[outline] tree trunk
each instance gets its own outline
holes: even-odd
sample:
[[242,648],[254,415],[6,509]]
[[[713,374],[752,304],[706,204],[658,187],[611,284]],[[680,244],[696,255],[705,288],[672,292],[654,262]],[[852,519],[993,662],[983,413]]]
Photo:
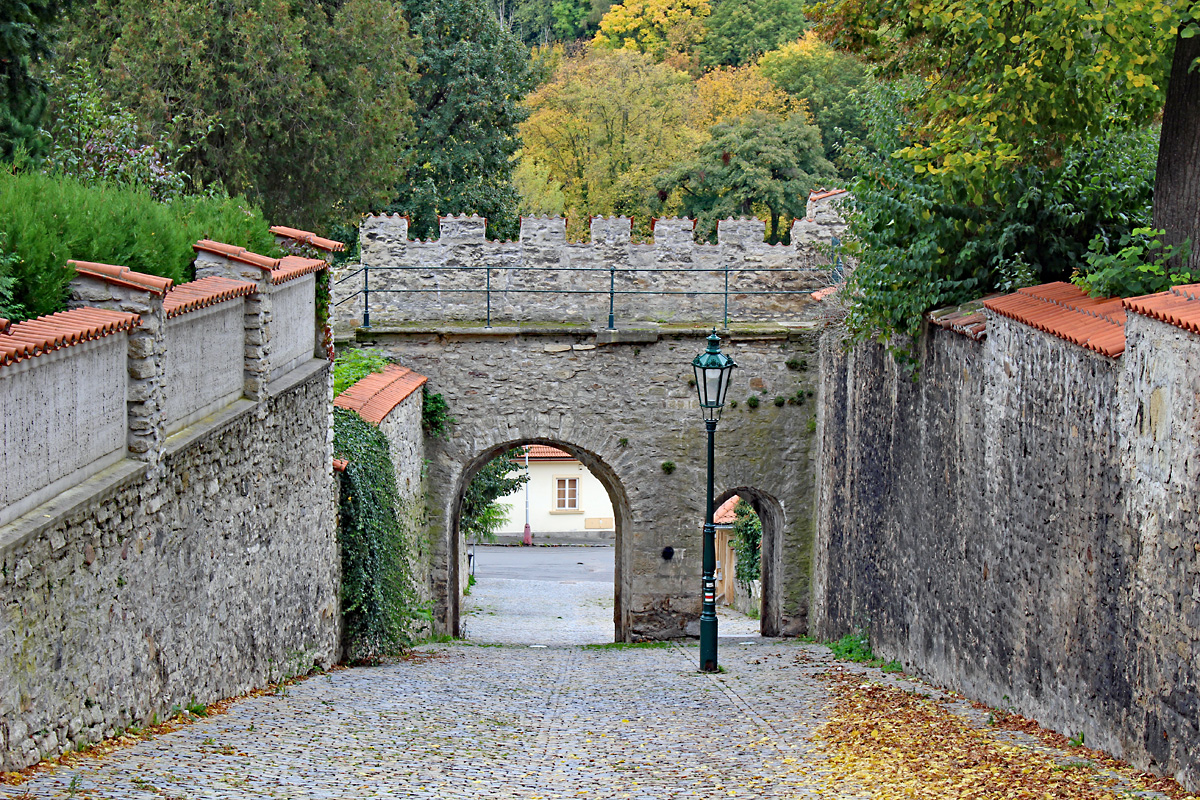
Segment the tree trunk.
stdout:
[[[1153,211],[1153,226],[1166,231],[1165,244],[1176,244],[1191,238],[1191,253],[1186,267],[1194,272],[1200,269],[1200,70],[1190,70],[1191,65],[1200,55],[1200,35],[1187,39],[1177,36],[1176,44],[1167,91],[1156,172]],[[1172,267],[1177,268],[1185,265],[1173,263]]]

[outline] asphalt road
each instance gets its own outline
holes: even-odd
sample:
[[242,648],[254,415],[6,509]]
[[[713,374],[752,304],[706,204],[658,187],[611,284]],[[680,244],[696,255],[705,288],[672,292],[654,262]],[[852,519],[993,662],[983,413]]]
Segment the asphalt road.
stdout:
[[614,583],[614,547],[530,547],[477,546],[475,550],[476,555],[475,574],[477,580],[504,579],[534,581],[561,581]]

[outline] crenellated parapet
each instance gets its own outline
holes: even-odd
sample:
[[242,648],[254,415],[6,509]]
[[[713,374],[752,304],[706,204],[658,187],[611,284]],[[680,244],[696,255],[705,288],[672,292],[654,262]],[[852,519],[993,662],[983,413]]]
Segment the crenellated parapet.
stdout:
[[718,222],[716,244],[695,241],[695,220],[684,218],[654,219],[650,242],[634,242],[632,218],[624,216],[592,218],[588,243],[567,240],[567,221],[560,217],[523,217],[517,241],[492,241],[485,238],[486,219],[476,216],[441,217],[438,238],[425,241],[410,240],[408,218],[396,214],[365,217],[360,227],[361,262],[335,268],[333,279],[337,326],[343,331],[361,324],[364,305],[369,309],[374,324],[416,321],[482,321],[489,312],[495,320],[594,323],[608,320],[611,288],[614,317],[627,322],[699,321],[718,324],[725,320],[774,321],[803,315],[811,291],[830,284],[829,241],[845,228],[839,217],[823,212],[819,219],[794,221],[792,245],[767,245],[765,222],[754,218],[728,219]]

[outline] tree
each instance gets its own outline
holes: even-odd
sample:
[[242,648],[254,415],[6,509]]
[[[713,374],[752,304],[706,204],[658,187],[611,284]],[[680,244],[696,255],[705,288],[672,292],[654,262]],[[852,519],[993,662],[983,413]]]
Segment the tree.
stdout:
[[705,34],[700,49],[700,61],[702,66],[708,67],[720,65],[738,66],[754,62],[761,55],[796,39],[809,27],[805,17],[803,0],[718,0],[705,22]]
[[600,30],[593,41],[596,46],[611,49],[625,49],[648,54],[658,62],[673,56],[689,60],[704,34],[703,20],[710,14],[709,0],[627,0],[622,4],[612,6],[600,22]]
[[735,521],[733,527],[733,544],[736,555],[735,576],[737,580],[744,588],[748,588],[753,581],[761,579],[761,550],[762,528],[761,521],[751,505],[741,498],[735,506]]
[[781,89],[794,97],[804,99],[814,122],[821,131],[827,159],[834,162],[847,139],[861,139],[866,133],[862,109],[869,78],[865,67],[853,57],[839,52],[819,39],[811,30],[800,40],[763,55],[758,64],[761,73]]
[[59,0],[0,0],[0,111],[0,153],[5,161],[11,160],[19,146],[31,155],[39,155],[42,143],[38,135],[38,127],[47,102],[46,83],[36,75],[36,67],[50,58],[55,21],[68,4]]
[[403,173],[397,182],[393,201],[383,210],[410,215],[410,235],[420,238],[437,237],[439,215],[470,213],[487,217],[489,236],[514,239],[518,231],[517,194],[512,179],[513,157],[519,146],[516,127],[527,115],[520,101],[533,85],[527,51],[513,35],[502,28],[483,0],[407,0],[405,7],[421,46],[411,93],[415,106],[415,131],[402,142]]
[[531,115],[521,126],[523,164],[540,165],[528,170],[530,176],[545,175],[539,191],[528,188],[526,197],[542,196],[555,190],[562,192],[566,213],[575,226],[592,215],[624,214],[650,217],[657,189],[653,180],[666,160],[689,156],[704,134],[688,126],[692,91],[688,76],[635,51],[594,49],[578,57],[563,59],[551,80],[528,98]]
[[514,492],[527,482],[529,478],[515,461],[521,450],[512,450],[494,458],[482,467],[468,485],[464,493],[460,513],[460,529],[468,541],[475,543],[490,540],[505,518],[504,511],[496,501]]
[[768,242],[782,242],[791,232],[779,223],[786,218],[804,215],[809,192],[834,176],[832,165],[823,157],[819,132],[806,122],[802,114],[795,113],[783,118],[756,110],[737,120],[715,125],[710,141],[702,145],[696,158],[662,175],[658,184],[664,192],[681,191],[684,213],[697,218],[697,232],[713,240],[717,221],[728,217],[764,214],[768,221]]
[[696,96],[692,124],[701,129],[707,129],[720,122],[742,116],[752,111],[761,111],[782,116],[795,112],[805,112],[805,100],[795,98],[779,88],[755,64],[739,67],[720,67],[707,72],[695,82]]
[[348,216],[384,199],[397,176],[398,148],[409,123],[407,89],[413,43],[400,10],[387,0],[348,0],[326,6],[301,0],[225,0],[216,4],[174,0],[96,0],[72,20],[70,49],[99,73],[102,84],[118,104],[131,110],[151,139],[167,138],[180,156],[178,165],[192,180],[189,190],[217,186],[260,202],[269,216],[303,225],[324,222],[330,214]]
[[1185,15],[1176,34],[1167,88],[1155,182],[1153,228],[1164,231],[1163,240],[1167,245],[1178,245],[1190,239],[1191,255],[1185,265],[1177,258],[1171,265],[1177,270],[1184,268],[1192,274],[1200,274],[1200,177],[1196,165],[1200,164],[1200,70],[1200,24]]

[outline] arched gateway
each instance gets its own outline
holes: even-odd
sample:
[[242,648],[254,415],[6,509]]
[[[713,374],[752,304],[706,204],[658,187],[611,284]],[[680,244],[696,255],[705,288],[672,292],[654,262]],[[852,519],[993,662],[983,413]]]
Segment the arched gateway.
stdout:
[[[691,360],[704,346],[705,330],[690,328],[611,332],[572,327],[515,328],[409,327],[359,329],[356,344],[373,348],[428,377],[428,390],[444,395],[454,420],[447,439],[428,442],[427,510],[435,558],[430,578],[437,629],[448,633],[460,630],[460,601],[466,578],[465,547],[457,524],[463,490],[475,472],[496,455],[521,444],[546,443],[572,454],[595,474],[607,490],[614,509],[616,533],[614,639],[622,641],[695,635],[700,611],[701,531],[705,505],[705,435],[691,379]],[[806,630],[810,574],[814,488],[811,450],[815,439],[815,332],[808,327],[759,326],[727,333],[724,346],[738,361],[729,403],[716,435],[716,493],[744,492],[763,518],[766,559],[763,631],[767,635],[796,634]]]

